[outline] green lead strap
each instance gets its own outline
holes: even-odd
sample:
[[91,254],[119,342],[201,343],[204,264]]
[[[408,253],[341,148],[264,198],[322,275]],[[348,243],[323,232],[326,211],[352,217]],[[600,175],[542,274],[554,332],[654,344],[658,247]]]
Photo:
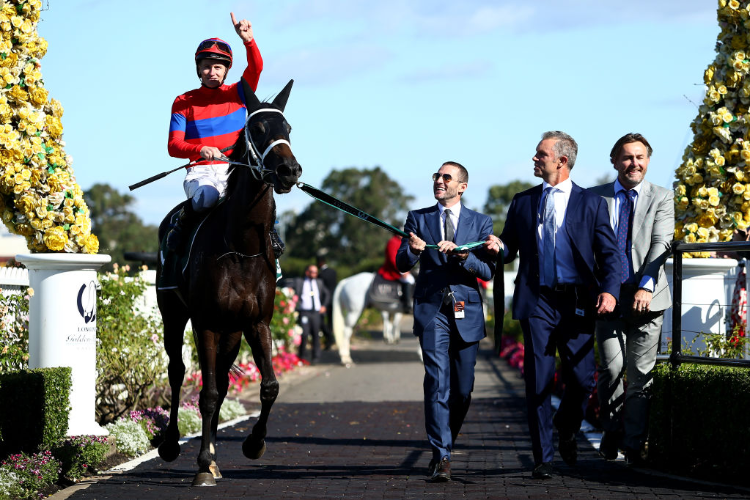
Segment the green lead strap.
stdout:
[[[309,185],[300,182],[296,185],[304,192],[315,199],[330,206],[362,220],[387,230],[394,234],[407,238],[410,236],[403,231],[363,211]],[[485,243],[483,241],[479,241],[458,246],[454,251],[461,252],[472,249]],[[426,245],[426,248],[434,249],[438,248],[437,245]]]

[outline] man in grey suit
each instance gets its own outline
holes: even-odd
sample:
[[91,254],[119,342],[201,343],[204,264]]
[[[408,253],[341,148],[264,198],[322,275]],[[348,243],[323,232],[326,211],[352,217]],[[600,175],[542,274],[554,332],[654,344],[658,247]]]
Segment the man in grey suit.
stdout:
[[[612,148],[610,159],[618,173],[616,181],[589,189],[604,198],[608,206],[611,224],[617,238],[620,251],[622,280],[619,307],[612,316],[597,321],[596,336],[599,347],[601,365],[599,370],[598,387],[602,424],[605,431],[599,452],[606,459],[611,460],[617,457],[619,448],[624,449],[628,463],[637,464],[643,460],[648,420],[648,388],[652,382],[652,371],[655,365],[664,311],[671,306],[671,297],[664,268],[665,261],[670,254],[674,233],[674,196],[672,191],[652,184],[644,179],[653,149],[641,134],[630,133],[619,139]],[[622,380],[627,372],[627,392]]]

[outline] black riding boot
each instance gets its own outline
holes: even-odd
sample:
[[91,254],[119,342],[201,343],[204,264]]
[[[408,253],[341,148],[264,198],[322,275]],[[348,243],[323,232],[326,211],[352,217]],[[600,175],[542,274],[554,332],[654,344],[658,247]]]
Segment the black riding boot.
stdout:
[[402,282],[401,285],[402,292],[401,297],[402,305],[404,310],[407,314],[411,314],[413,311],[413,294],[414,286],[412,283]]
[[181,250],[185,242],[186,235],[197,218],[197,214],[192,208],[189,202],[178,212],[172,218],[173,223],[166,237],[167,250],[174,252]]
[[285,245],[278,234],[275,227],[272,227],[270,233],[270,237],[273,251],[276,259],[278,259],[283,253],[285,249]]

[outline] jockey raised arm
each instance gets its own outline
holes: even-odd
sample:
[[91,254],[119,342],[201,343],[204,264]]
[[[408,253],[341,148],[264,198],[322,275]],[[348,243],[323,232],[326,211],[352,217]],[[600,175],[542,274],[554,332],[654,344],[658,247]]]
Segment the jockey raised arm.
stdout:
[[[179,250],[184,243],[183,233],[198,219],[197,215],[213,207],[226,192],[229,164],[220,159],[229,156],[245,125],[246,109],[242,86],[237,82],[228,85],[224,82],[233,62],[232,49],[228,43],[218,38],[209,38],[199,43],[195,53],[196,72],[202,85],[177,97],[173,104],[169,131],[168,150],[171,157],[190,159],[193,163],[188,167],[183,186],[190,203],[185,204],[167,237],[167,246],[171,251]],[[263,61],[254,38],[250,21],[244,19],[239,21],[230,12],[232,23],[245,48],[247,64],[243,77],[255,92],[263,67]],[[273,228],[271,232],[271,241],[277,258],[283,251],[283,244]]]

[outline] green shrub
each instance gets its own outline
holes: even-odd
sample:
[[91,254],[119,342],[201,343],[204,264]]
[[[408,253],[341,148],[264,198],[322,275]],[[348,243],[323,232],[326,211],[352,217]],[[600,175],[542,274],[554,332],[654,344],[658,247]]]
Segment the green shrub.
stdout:
[[38,492],[58,481],[61,469],[60,463],[49,450],[32,455],[22,454],[13,455],[0,464],[0,468],[5,471],[3,475],[7,476],[9,471],[14,474],[17,482],[13,498],[29,498],[38,497]]
[[3,439],[0,443],[0,454],[5,455],[22,451],[32,453],[42,449],[49,449],[66,437],[70,408],[69,397],[71,385],[71,367],[59,367],[57,368],[45,368],[0,375],[0,408],[13,408],[13,411],[0,411],[0,435]]
[[750,410],[750,369],[740,368],[685,364],[675,370],[668,364],[659,364],[654,371],[654,382],[652,389],[649,441],[649,459],[657,468],[714,479],[726,478],[750,484],[746,471],[750,466],[750,426],[746,423]]
[[144,293],[147,284],[139,277],[127,278],[128,266],[114,268],[115,272],[100,276],[101,287],[97,304],[99,314],[97,320],[98,339],[97,354],[96,412],[99,423],[105,425],[136,409],[156,406],[167,401],[164,397],[168,387],[167,375],[167,360],[163,345],[163,333],[160,320],[136,313],[135,301]]
[[29,338],[29,332],[28,327],[29,315],[28,311],[30,294],[34,294],[32,289],[22,289],[20,293],[6,296],[0,294],[0,373],[7,373],[28,368],[29,352],[28,346]]
[[181,435],[185,436],[193,434],[200,433],[202,428],[202,422],[200,414],[193,408],[180,407],[178,410],[178,428]]
[[0,467],[0,500],[11,500],[21,498],[24,492],[23,491],[19,484],[19,475],[8,468]]
[[245,407],[240,403],[239,399],[227,399],[224,400],[220,409],[220,421],[228,421],[247,414]]
[[75,436],[67,439],[62,442],[52,450],[53,456],[61,461],[61,475],[71,479],[79,479],[87,473],[97,469],[104,461],[109,445],[106,437],[92,436]]
[[149,438],[143,427],[138,422],[125,418],[106,425],[106,429],[115,437],[118,452],[122,453],[128,456],[135,457],[147,452],[151,446]]

